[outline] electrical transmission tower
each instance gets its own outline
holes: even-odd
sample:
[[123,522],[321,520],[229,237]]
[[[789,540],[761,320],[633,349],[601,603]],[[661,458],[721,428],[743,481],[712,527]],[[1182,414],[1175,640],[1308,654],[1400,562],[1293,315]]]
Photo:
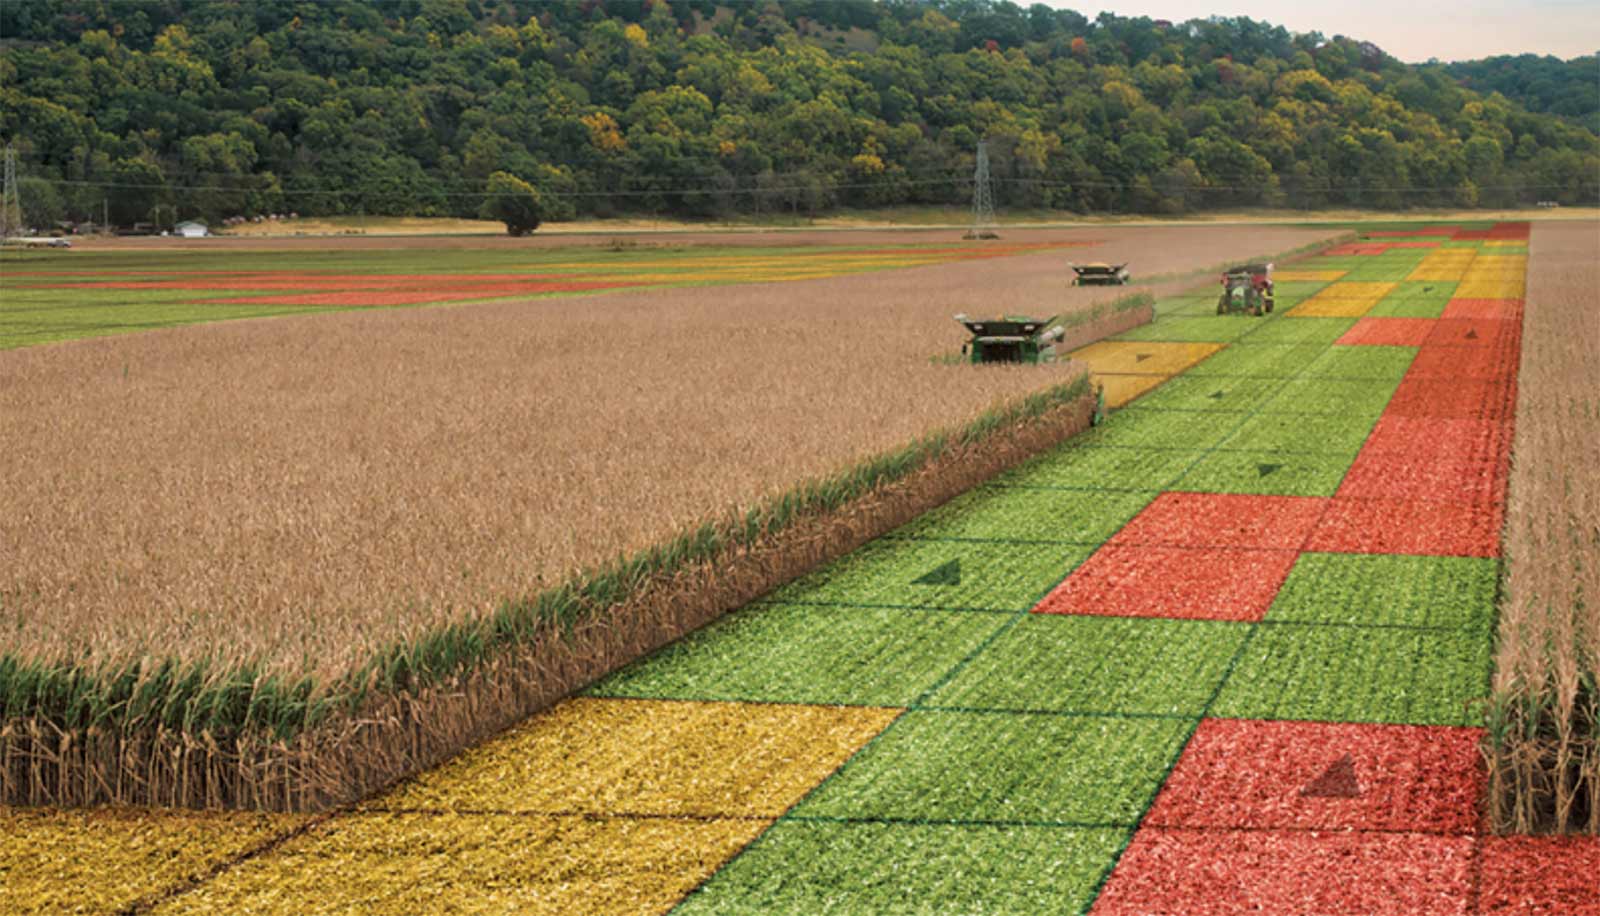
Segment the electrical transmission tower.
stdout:
[[997,239],[995,212],[986,141],[980,141],[977,148],[973,203],[973,225],[964,238],[969,239]]
[[14,149],[8,144],[4,151],[3,186],[0,190],[0,238],[20,234],[22,214],[20,204],[20,190],[17,183]]

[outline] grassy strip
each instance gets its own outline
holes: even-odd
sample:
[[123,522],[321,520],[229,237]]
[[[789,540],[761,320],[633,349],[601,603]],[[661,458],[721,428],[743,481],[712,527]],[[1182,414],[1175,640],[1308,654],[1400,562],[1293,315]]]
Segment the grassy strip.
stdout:
[[1097,304],[1089,308],[1067,313],[1054,324],[1068,328],[1090,323],[1119,313],[1146,306],[1154,306],[1155,298],[1150,292],[1137,292],[1106,302]]
[[[203,660],[189,664],[137,657],[114,664],[92,665],[73,658],[40,659],[0,653],[0,803],[23,804],[64,801],[39,784],[38,760],[54,756],[41,748],[53,741],[70,746],[79,735],[135,745],[187,736],[200,748],[218,748],[229,760],[244,761],[246,746],[284,746],[324,727],[355,721],[402,698],[423,697],[523,653],[573,645],[575,635],[618,625],[618,609],[664,580],[705,571],[769,542],[803,523],[849,509],[855,501],[1049,413],[1083,403],[1090,394],[1086,375],[988,412],[957,430],[937,432],[828,478],[810,481],[737,515],[704,524],[662,544],[589,571],[534,597],[509,601],[487,616],[453,622],[390,646],[335,683],[267,676],[249,665],[226,666]],[[238,800],[201,793],[168,802],[179,804],[231,804]],[[90,797],[128,800],[121,788],[85,788]],[[53,780],[72,781],[52,768],[68,764],[48,763]],[[299,807],[301,803],[276,799],[265,804]],[[280,777],[287,785],[299,777],[288,772]]]

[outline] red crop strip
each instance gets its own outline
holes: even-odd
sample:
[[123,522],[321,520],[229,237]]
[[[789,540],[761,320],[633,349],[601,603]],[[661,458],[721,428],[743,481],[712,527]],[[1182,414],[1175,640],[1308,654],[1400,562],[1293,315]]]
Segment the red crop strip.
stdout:
[[1298,556],[1295,550],[1261,550],[1199,549],[1105,544],[1033,609],[1038,613],[1242,621],[1257,621],[1263,618]]
[[1091,911],[1096,916],[1150,916],[1156,914],[1203,916],[1249,912],[1333,916],[1413,916],[1417,914],[1464,914],[1469,904],[1472,838],[1401,833],[1318,833],[1307,831],[1203,831],[1150,827],[1140,829]]
[[1487,914],[1560,914],[1564,916],[1600,916],[1600,836],[1508,836],[1484,838],[1481,849],[1480,912]]
[[1454,298],[1449,301],[1441,317],[1445,319],[1496,319],[1520,322],[1524,309],[1524,300],[1520,298]]
[[[1483,729],[1450,727],[1222,719],[1202,720],[1143,823],[1154,827],[1350,829],[1462,834],[1476,833],[1479,826],[1478,800],[1485,784],[1478,747]],[[1348,763],[1354,778],[1351,793],[1327,797],[1308,791],[1332,768]]]
[[1365,345],[1400,346],[1421,346],[1433,329],[1435,322],[1432,318],[1363,317],[1334,343],[1342,346]]
[[1120,546],[1143,545],[1296,549],[1316,523],[1325,502],[1322,498],[1179,492],[1168,492],[1160,495],[1108,542]]
[[1331,501],[1328,511],[1307,544],[1307,551],[1345,553],[1386,553],[1443,556],[1494,557],[1499,556],[1499,536],[1503,515],[1503,506],[1463,504],[1417,499],[1358,499],[1336,498]]

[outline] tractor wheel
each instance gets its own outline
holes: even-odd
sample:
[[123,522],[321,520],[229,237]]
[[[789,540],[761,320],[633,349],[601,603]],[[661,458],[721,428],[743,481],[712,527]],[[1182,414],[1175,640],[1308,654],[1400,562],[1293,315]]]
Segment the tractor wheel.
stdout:
[[1267,313],[1273,312],[1274,307],[1274,303],[1272,299],[1266,299],[1265,309]]
[[1226,300],[1219,300],[1216,311],[1218,315],[1223,315],[1227,313]]

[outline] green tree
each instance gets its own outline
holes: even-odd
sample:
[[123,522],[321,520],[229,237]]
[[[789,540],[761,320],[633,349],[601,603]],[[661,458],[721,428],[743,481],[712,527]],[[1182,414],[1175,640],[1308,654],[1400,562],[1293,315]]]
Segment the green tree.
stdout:
[[542,221],[542,205],[539,193],[532,185],[509,173],[501,171],[493,173],[489,178],[486,190],[487,195],[479,211],[480,218],[488,220],[498,220],[505,223],[508,234],[519,237],[535,231]]

